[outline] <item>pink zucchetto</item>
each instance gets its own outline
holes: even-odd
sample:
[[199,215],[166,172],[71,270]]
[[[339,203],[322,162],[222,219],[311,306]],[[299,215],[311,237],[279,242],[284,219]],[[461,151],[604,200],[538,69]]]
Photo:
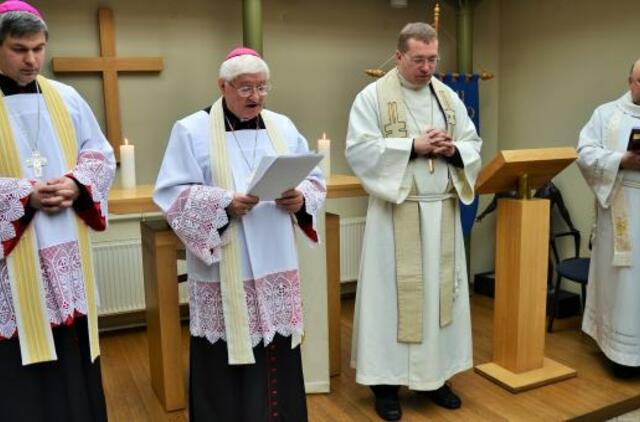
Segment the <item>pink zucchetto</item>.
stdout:
[[240,48],[236,48],[232,50],[229,53],[225,58],[224,61],[226,61],[232,58],[245,55],[249,55],[261,58],[260,54],[251,48],[242,47]]
[[43,19],[42,15],[36,8],[25,2],[17,0],[11,0],[0,3],[0,14],[11,12],[27,12],[38,17],[38,18]]

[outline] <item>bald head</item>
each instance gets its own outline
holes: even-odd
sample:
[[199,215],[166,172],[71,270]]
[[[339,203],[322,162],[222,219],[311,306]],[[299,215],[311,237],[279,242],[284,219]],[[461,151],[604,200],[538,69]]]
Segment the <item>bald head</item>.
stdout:
[[632,100],[635,104],[640,105],[640,58],[635,62],[631,68],[630,74],[628,79],[630,91],[631,92]]

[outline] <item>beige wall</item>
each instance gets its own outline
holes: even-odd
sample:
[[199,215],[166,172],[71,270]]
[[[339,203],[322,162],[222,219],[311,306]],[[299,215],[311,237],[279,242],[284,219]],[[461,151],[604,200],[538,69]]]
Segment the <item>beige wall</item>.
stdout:
[[[34,0],[34,4],[42,10],[52,32],[47,56],[93,56],[99,53],[96,12],[99,6],[111,7],[115,14],[117,51],[118,56],[163,56],[166,69],[160,74],[130,74],[119,77],[123,132],[136,146],[138,183],[153,183],[161,161],[172,124],[175,120],[210,104],[217,97],[216,78],[219,63],[229,49],[242,44],[241,2],[237,0],[184,0],[178,10],[175,3],[144,0],[134,2],[126,0],[68,0],[55,2]],[[373,79],[363,74],[363,69],[378,66],[394,52],[396,32],[408,21],[431,19],[431,4],[414,1],[406,9],[391,9],[388,1],[354,0],[271,0],[264,2],[264,53],[272,69],[273,91],[269,98],[268,107],[290,116],[309,141],[310,148],[315,149],[317,139],[325,131],[332,140],[332,166],[334,172],[350,172],[343,153],[349,108],[356,93]],[[101,78],[97,75],[59,74],[53,76],[76,87],[92,106],[102,125],[104,121]],[[444,30],[441,42],[444,68],[451,69],[455,52],[455,13],[444,4],[441,19]],[[366,208],[366,200],[332,201],[328,208],[344,215],[364,215]],[[48,62],[45,74],[52,76]]]
[[[480,82],[480,134],[483,140],[482,156],[483,164],[488,163],[495,155],[498,150],[498,128],[499,100],[498,96],[501,79],[499,64],[500,53],[499,49],[500,21],[499,0],[482,0],[474,10],[474,72],[487,71],[495,75],[494,79]],[[495,220],[493,214],[481,222],[474,225],[471,239],[472,245],[470,259],[471,274],[492,270],[494,259]],[[480,199],[479,212],[491,201],[491,195],[482,195]]]
[[[625,78],[630,64],[639,53],[632,40],[637,39],[637,0],[616,0],[615,7],[607,7],[597,0],[546,0],[528,1],[482,0],[475,9],[474,69],[494,72],[496,79],[481,82],[481,134],[484,140],[483,159],[487,163],[499,149],[576,145],[578,132],[596,105],[617,97],[626,89]],[[136,145],[139,183],[153,183],[173,121],[211,103],[217,94],[215,83],[218,64],[229,49],[241,43],[241,2],[237,0],[184,0],[177,11],[175,3],[144,0],[69,0],[53,2],[33,1],[42,10],[52,30],[48,56],[92,56],[98,53],[96,11],[99,4],[113,8],[115,16],[118,56],[163,56],[166,68],[161,74],[120,76],[123,133]],[[371,80],[361,69],[377,66],[392,54],[396,32],[409,20],[431,19],[431,1],[410,0],[408,9],[392,9],[386,0],[325,0],[270,0],[264,2],[264,52],[272,68],[274,90],[268,101],[271,108],[291,116],[312,147],[323,131],[331,137],[333,172],[349,172],[343,153],[349,107],[356,93]],[[557,179],[573,216],[585,236],[589,232],[592,216],[591,195],[574,165]],[[495,224],[492,216],[475,227],[471,260],[473,273],[493,268],[493,240]],[[103,123],[101,80],[97,75],[54,75],[59,79],[73,85],[84,95]],[[455,12],[443,2],[441,29],[442,70],[455,70]],[[327,208],[345,215],[364,215],[366,200],[332,201]],[[482,197],[482,207],[491,199]]]
[[[500,10],[499,64],[499,145],[501,149],[577,145],[578,134],[597,105],[617,98],[627,90],[627,76],[631,64],[640,54],[638,47],[638,0],[626,0],[604,3],[598,0],[538,0],[534,1],[501,1]],[[562,192],[571,215],[583,235],[583,253],[588,254],[586,239],[589,235],[593,218],[593,196],[574,164],[555,180]]]
[[[178,118],[210,104],[217,94],[215,83],[219,64],[229,49],[242,44],[241,2],[237,0],[210,1],[202,0],[186,0],[180,3],[180,10],[176,11],[175,3],[119,0],[102,1],[90,0],[70,0],[57,2],[33,1],[42,10],[52,32],[47,56],[92,56],[98,53],[96,11],[99,4],[112,8],[115,15],[118,56],[163,56],[166,69],[159,75],[122,75],[119,79],[124,133],[141,148],[141,155],[146,158],[139,168],[141,182],[148,183],[154,180],[172,123]],[[264,2],[264,53],[272,69],[273,90],[268,103],[271,108],[289,115],[308,138],[311,147],[315,149],[315,140],[325,131],[334,141],[334,171],[343,172],[348,170],[342,151],[349,108],[356,93],[371,80],[361,69],[377,66],[393,53],[395,35],[405,22],[423,17],[425,13],[417,4],[405,9],[391,9],[386,1],[355,0],[347,1],[276,0]],[[88,99],[102,123],[103,110],[100,78],[96,76],[59,75],[55,78],[74,85]],[[44,72],[51,74],[49,66]],[[452,42],[444,42],[445,48]]]
[[[496,74],[496,79],[481,83],[481,134],[484,140],[483,159],[486,164],[498,150],[510,149],[562,146],[576,146],[579,132],[597,105],[617,98],[628,89],[626,80],[631,64],[640,54],[637,44],[639,34],[637,22],[638,0],[619,0],[605,4],[597,0],[538,0],[534,1],[482,0],[475,10],[474,70],[489,70]],[[554,180],[561,190],[572,218],[583,235],[582,254],[588,255],[587,240],[593,220],[593,196],[574,164]],[[471,269],[473,273],[493,269],[495,233],[495,214],[475,226],[472,238]],[[490,201],[491,195],[481,197],[481,209]],[[565,248],[570,254],[572,247],[566,242]]]

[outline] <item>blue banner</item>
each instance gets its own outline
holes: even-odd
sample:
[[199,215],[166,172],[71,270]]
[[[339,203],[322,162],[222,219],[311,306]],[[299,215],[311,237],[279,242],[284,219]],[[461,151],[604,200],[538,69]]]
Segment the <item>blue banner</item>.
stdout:
[[[473,74],[470,78],[464,77],[455,77],[450,73],[446,73],[442,81],[458,94],[466,106],[469,116],[472,120],[478,133],[480,132],[479,123],[479,74]],[[460,204],[461,216],[463,232],[465,236],[470,235],[477,212],[478,208],[478,195],[470,205]],[[437,74],[434,76],[440,78],[441,75]]]
[[470,78],[464,77],[455,77],[450,73],[446,73],[442,81],[457,93],[466,106],[468,113],[474,124],[478,133],[480,133],[479,120],[479,74],[473,74]]

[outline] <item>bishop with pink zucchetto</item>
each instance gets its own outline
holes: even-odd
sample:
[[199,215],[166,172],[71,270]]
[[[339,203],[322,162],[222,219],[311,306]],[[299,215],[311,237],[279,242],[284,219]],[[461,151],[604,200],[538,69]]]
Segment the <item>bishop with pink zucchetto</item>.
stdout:
[[42,15],[36,8],[25,2],[17,0],[11,0],[0,3],[0,15],[9,12],[26,12],[36,16],[43,19]]
[[0,3],[0,125],[2,148],[0,155],[0,297],[0,373],[5,381],[0,384],[0,407],[3,421],[107,421],[107,413],[101,378],[97,320],[96,287],[90,255],[89,231],[106,229],[108,192],[115,172],[115,162],[113,152],[88,105],[73,87],[42,77],[40,73],[45,60],[48,30],[40,12],[28,3],[13,0]]
[[304,333],[300,275],[293,231],[297,226],[312,243],[317,243],[316,220],[325,198],[325,180],[317,168],[299,185],[282,193],[280,198],[270,202],[246,193],[249,181],[264,157],[286,154],[303,154],[308,152],[307,141],[287,116],[265,109],[270,88],[268,64],[253,49],[237,47],[227,55],[220,66],[218,84],[221,95],[212,105],[176,122],[171,133],[164,160],[155,186],[154,201],[163,211],[168,222],[187,247],[187,261],[190,297],[190,420],[251,421],[279,420],[280,415],[286,415],[289,421],[307,421],[307,415],[300,347],[301,339]]
[[225,61],[226,61],[235,57],[246,55],[252,56],[260,58],[260,57],[259,53],[252,49],[245,47],[240,47],[232,50],[228,53],[224,60]]

